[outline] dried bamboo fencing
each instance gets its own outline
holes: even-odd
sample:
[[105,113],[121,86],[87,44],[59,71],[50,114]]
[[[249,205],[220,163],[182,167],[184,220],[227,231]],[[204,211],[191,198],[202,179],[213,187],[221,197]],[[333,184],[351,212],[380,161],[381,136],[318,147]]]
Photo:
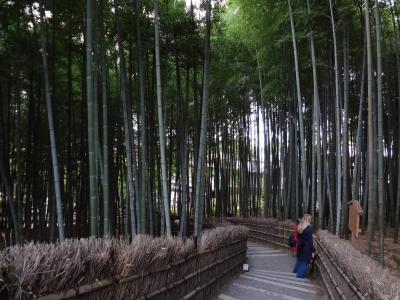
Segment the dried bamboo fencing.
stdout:
[[121,278],[113,278],[80,286],[75,289],[71,289],[62,293],[46,295],[37,299],[44,300],[79,299],[109,299],[113,298],[120,299],[151,299],[155,300],[168,299],[207,299],[213,295],[217,288],[232,276],[236,275],[242,268],[246,255],[247,237],[222,246],[199,253],[194,254],[186,258],[154,271]]

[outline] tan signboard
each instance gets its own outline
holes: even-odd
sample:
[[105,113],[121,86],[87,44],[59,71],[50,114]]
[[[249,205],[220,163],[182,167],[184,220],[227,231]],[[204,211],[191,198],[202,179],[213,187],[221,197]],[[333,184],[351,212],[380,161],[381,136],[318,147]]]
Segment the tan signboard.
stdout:
[[362,215],[363,211],[358,201],[356,200],[351,200],[353,201],[348,202],[349,210],[348,229],[351,230],[353,237],[358,238],[360,231],[360,216]]

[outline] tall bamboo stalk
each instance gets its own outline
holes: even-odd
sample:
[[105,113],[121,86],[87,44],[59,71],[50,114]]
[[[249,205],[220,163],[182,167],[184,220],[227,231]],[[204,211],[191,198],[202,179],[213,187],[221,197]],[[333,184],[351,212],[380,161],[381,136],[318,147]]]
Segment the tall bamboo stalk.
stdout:
[[372,92],[373,85],[372,62],[372,50],[370,30],[369,7],[369,1],[365,0],[365,30],[367,46],[367,67],[368,89],[368,230],[367,243],[366,248],[368,255],[371,255],[371,247],[374,231],[375,198],[376,190],[376,185],[374,173],[375,156],[374,143],[373,108],[373,90]]
[[88,115],[88,138],[89,160],[90,207],[90,236],[98,236],[98,196],[96,174],[95,144],[95,114],[93,82],[93,22],[92,18],[93,6],[93,0],[86,0],[86,35],[85,39],[86,47],[86,91]]
[[299,123],[300,139],[300,152],[301,174],[302,189],[303,201],[303,214],[307,211],[308,206],[307,183],[306,165],[305,144],[304,127],[303,114],[303,110],[301,96],[300,78],[299,71],[298,54],[296,40],[296,36],[291,5],[291,0],[288,0],[289,12],[291,28],[292,38],[293,50],[295,65],[296,86],[297,96],[297,102]]
[[105,237],[110,237],[111,235],[110,217],[109,188],[109,168],[108,161],[109,157],[108,144],[108,108],[107,104],[108,96],[107,81],[108,73],[106,52],[104,40],[104,24],[103,20],[104,12],[104,0],[101,0],[100,5],[101,23],[100,21],[101,49],[101,60],[102,82],[102,110],[103,132],[103,166],[104,172],[102,184],[103,184],[103,193],[104,227],[103,232]]
[[259,84],[260,95],[261,109],[263,122],[264,126],[263,125],[264,139],[264,169],[263,173],[264,199],[264,211],[263,213],[264,217],[267,217],[267,197],[269,196],[267,193],[268,189],[267,188],[267,177],[268,173],[267,162],[267,154],[268,156],[267,146],[268,144],[266,131],[267,129],[266,111],[263,94],[263,85],[261,73],[261,68],[258,53],[256,53],[257,65]]
[[156,68],[156,76],[157,98],[158,117],[159,129],[160,156],[161,162],[161,173],[162,195],[164,209],[164,213],[166,230],[166,235],[171,235],[170,211],[169,208],[168,184],[167,175],[166,163],[165,150],[165,134],[163,113],[162,104],[161,72],[160,71],[160,60],[159,37],[159,25],[158,4],[158,0],[154,0],[154,17],[155,39]]
[[[313,82],[313,136],[315,136],[315,141],[316,143],[315,148],[317,164],[316,177],[316,201],[319,205],[318,226],[322,229],[322,219],[323,215],[322,206],[322,170],[321,147],[320,120],[319,112],[320,110],[317,71],[315,49],[314,36],[313,32],[311,14],[311,10],[309,0],[307,0],[307,9],[309,17],[311,21],[310,30],[310,46],[312,66]],[[312,212],[314,212],[314,200],[312,206]],[[314,142],[313,147],[314,149]]]
[[363,109],[364,100],[365,80],[366,58],[366,40],[364,35],[363,59],[361,75],[360,80],[361,80],[360,87],[359,106],[357,124],[356,143],[354,153],[354,166],[352,178],[352,195],[353,199],[358,200],[362,200],[359,197],[359,187],[361,171],[360,169],[361,151],[362,129]]
[[[396,59],[397,80],[397,84],[398,90],[397,89],[398,105],[398,112],[400,116],[400,51],[399,42],[400,44],[399,37],[399,28],[398,24],[396,24],[395,20],[394,7],[395,3],[389,0],[389,4],[391,13],[392,24],[393,26],[395,39]],[[400,167],[398,167],[397,197],[396,201],[394,229],[394,242],[397,243],[398,241],[399,230],[400,206]],[[400,166],[400,131],[399,131],[397,144],[398,150],[398,166]]]
[[40,2],[40,17],[41,31],[40,29],[41,41],[42,66],[43,70],[45,90],[47,111],[49,130],[51,149],[51,153],[53,173],[53,179],[55,194],[57,219],[59,238],[60,241],[64,241],[65,237],[64,232],[64,222],[62,206],[61,192],[60,183],[59,168],[58,164],[56,143],[53,117],[52,98],[49,78],[48,63],[47,42],[45,16],[43,5]]
[[336,219],[336,235],[339,235],[339,231],[341,210],[341,198],[342,180],[341,157],[341,118],[339,88],[339,81],[338,58],[337,49],[336,34],[336,30],[334,16],[332,2],[332,0],[329,0],[331,22],[333,39],[334,51],[334,59],[335,81],[335,106],[336,144],[336,212],[337,210]]
[[[136,156],[133,153],[131,129],[132,124],[130,116],[130,112],[131,108],[128,104],[127,77],[125,63],[125,57],[123,45],[122,32],[119,16],[119,8],[117,0],[115,0],[116,19],[117,27],[117,40],[119,53],[120,65],[119,69],[120,73],[120,92],[122,104],[124,129],[126,160],[127,201],[126,207],[129,207],[130,211],[130,222],[131,234],[134,235],[137,233],[136,225],[135,202],[134,193],[135,195],[135,190],[133,182],[135,177],[133,173],[136,167],[136,164],[132,158]],[[128,212],[126,215],[128,221]]]
[[147,147],[146,124],[145,96],[144,72],[142,46],[141,36],[140,17],[140,12],[142,8],[141,0],[135,0],[136,20],[136,27],[137,49],[137,57],[139,69],[139,87],[140,109],[140,120],[141,160],[141,189],[139,203],[139,233],[146,233],[146,217],[147,185]]
[[343,182],[342,205],[342,209],[340,225],[340,235],[343,236],[346,232],[348,221],[348,208],[347,203],[350,199],[348,193],[348,169],[349,165],[348,160],[348,118],[349,96],[349,68],[350,70],[349,61],[349,30],[347,20],[343,27],[343,38],[344,50],[343,48],[344,62],[343,91],[344,104],[343,115],[343,151],[342,166]]
[[381,23],[378,0],[375,0],[375,8],[376,30],[377,71],[377,101],[378,117],[377,115],[378,123],[377,137],[378,143],[378,150],[377,154],[378,164],[378,215],[379,239],[379,260],[382,266],[384,265],[384,196],[384,185],[383,162],[383,116],[382,93],[382,66],[381,37]]
[[194,238],[200,238],[202,231],[204,201],[204,195],[202,192],[202,182],[204,182],[206,155],[208,112],[208,96],[209,74],[209,63],[210,41],[210,28],[211,0],[206,0],[206,31],[204,55],[203,85],[202,102],[200,135],[199,152],[198,156],[195,192],[195,211],[194,234]]

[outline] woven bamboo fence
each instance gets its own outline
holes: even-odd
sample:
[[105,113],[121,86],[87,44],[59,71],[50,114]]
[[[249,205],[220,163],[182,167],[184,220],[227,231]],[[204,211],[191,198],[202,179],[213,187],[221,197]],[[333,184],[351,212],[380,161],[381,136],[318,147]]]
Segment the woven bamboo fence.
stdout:
[[71,289],[62,293],[48,295],[38,298],[42,300],[75,299],[110,299],[114,298],[121,299],[206,299],[212,296],[216,290],[217,286],[223,284],[228,279],[236,274],[240,271],[245,260],[247,239],[242,239],[226,245],[221,246],[217,248],[194,254],[184,259],[180,260],[161,269],[141,274],[120,278],[109,279],[80,286],[75,289]]
[[293,227],[293,223],[289,222],[282,222],[272,219],[263,219],[251,218],[247,219],[241,218],[230,218],[228,221],[236,225],[242,225],[248,227],[249,233],[249,237],[265,242],[270,243],[282,247],[289,248],[288,241],[290,234],[294,233]]
[[[196,250],[193,246],[193,240],[183,241],[179,239],[165,239],[146,237],[138,237],[132,244],[117,240],[111,241],[104,241],[100,239],[92,242],[92,246],[84,248],[92,253],[99,249],[109,249],[96,255],[102,257],[103,267],[97,265],[90,265],[90,260],[83,261],[79,270],[79,261],[73,261],[73,267],[67,266],[71,259],[57,256],[61,261],[58,265],[47,263],[44,268],[40,262],[46,262],[41,255],[38,259],[33,252],[32,257],[26,256],[26,246],[30,250],[43,249],[43,245],[34,245],[30,244],[1,253],[6,259],[0,262],[7,265],[0,281],[1,299],[40,299],[44,300],[73,299],[209,299],[223,283],[241,270],[246,257],[247,235],[247,229],[242,226],[229,226],[216,228],[205,232]],[[60,254],[57,250],[61,247],[67,247],[67,256],[76,256],[83,251],[83,246],[74,246],[61,244],[52,246],[55,250],[47,255]],[[86,241],[74,241],[72,245],[86,245]],[[105,277],[101,274],[117,274],[113,276]],[[23,257],[12,254],[23,253]],[[26,265],[33,266],[27,270]]]

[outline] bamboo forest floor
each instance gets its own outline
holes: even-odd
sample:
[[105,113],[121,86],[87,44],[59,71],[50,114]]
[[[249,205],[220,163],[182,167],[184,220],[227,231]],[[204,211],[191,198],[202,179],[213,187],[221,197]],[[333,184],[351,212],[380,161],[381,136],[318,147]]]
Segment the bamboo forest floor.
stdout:
[[309,278],[303,279],[297,278],[292,272],[296,259],[289,250],[278,248],[272,246],[249,240],[247,252],[247,262],[250,271],[241,273],[241,274],[222,287],[215,299],[223,300],[272,299],[300,300],[303,299],[328,299],[324,292],[322,283],[316,270]]
[[[400,238],[398,243],[393,243],[393,230],[388,229],[386,233],[386,237],[384,243],[384,255],[385,265],[393,275],[400,279]],[[352,241],[352,245],[366,255],[366,241],[367,237],[366,232],[363,236],[362,234],[359,239]],[[372,257],[376,260],[378,260],[379,248],[378,234],[376,231],[372,244]]]

